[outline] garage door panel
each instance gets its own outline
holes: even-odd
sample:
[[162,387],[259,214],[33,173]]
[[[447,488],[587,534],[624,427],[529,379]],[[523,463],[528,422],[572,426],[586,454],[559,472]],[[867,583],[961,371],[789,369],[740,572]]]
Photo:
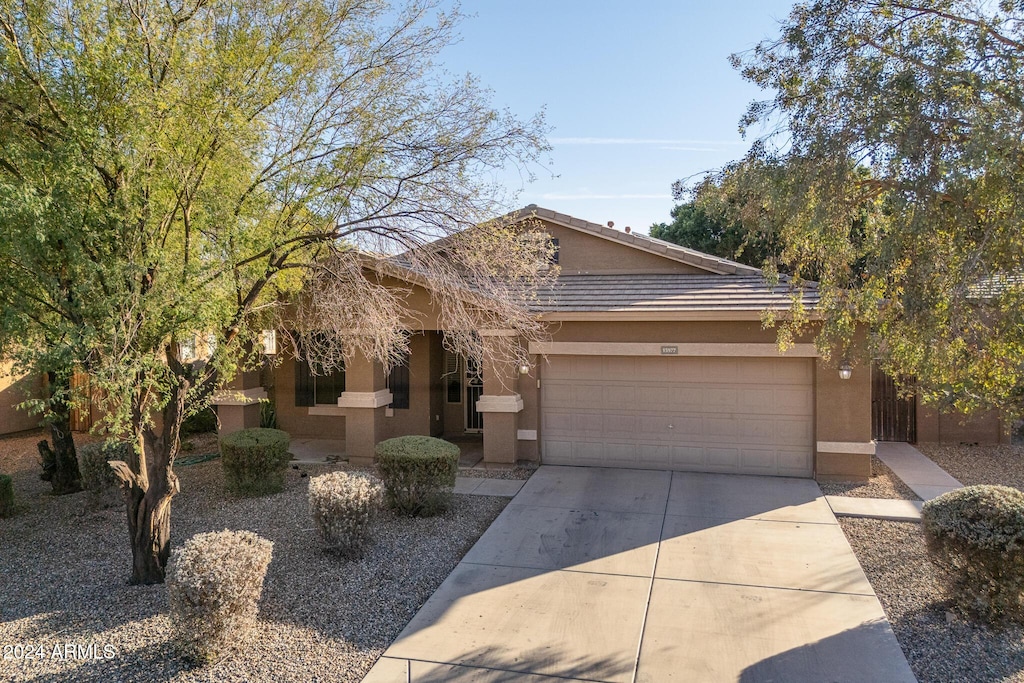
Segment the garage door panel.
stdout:
[[602,388],[604,404],[606,406],[620,406],[626,409],[634,409],[637,403],[638,389],[636,385],[632,384],[609,384]]
[[704,447],[688,445],[678,445],[672,447],[671,465],[674,469],[691,470],[698,470],[705,465]]
[[549,380],[544,383],[544,403],[546,409],[570,408],[574,406],[573,393],[574,389],[573,385],[562,381]]
[[573,421],[573,413],[551,410],[545,410],[543,414],[542,425],[542,429],[546,437],[553,437],[574,434]]
[[545,463],[665,468],[700,471],[810,476],[813,450],[813,361],[802,359],[657,357],[569,357],[554,357],[546,368],[542,384],[542,453]]

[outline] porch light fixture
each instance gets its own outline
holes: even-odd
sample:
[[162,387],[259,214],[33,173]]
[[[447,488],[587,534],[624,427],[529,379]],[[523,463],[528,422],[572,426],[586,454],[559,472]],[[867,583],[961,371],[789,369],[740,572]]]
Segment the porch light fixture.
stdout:
[[523,364],[519,366],[519,370],[520,374],[525,375],[529,373],[530,369],[530,368],[529,364],[525,363],[523,363]]
[[839,375],[842,380],[850,380],[852,373],[852,368],[849,361],[844,360],[839,367]]
[[276,342],[276,330],[271,329],[269,330],[263,330],[261,335],[262,339],[263,351],[264,355],[274,355],[277,353]]

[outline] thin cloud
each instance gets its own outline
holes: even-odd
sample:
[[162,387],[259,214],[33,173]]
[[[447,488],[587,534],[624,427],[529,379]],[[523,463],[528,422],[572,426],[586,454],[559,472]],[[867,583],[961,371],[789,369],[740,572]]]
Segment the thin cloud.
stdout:
[[680,146],[679,146],[661,146],[660,149],[671,151],[701,152],[717,152],[721,151],[721,148],[711,147]]
[[586,193],[571,194],[553,193],[545,193],[540,196],[544,200],[570,201],[577,200],[632,200],[661,199],[671,199],[671,195],[667,194],[608,194]]
[[743,141],[680,139],[661,139],[614,137],[554,137],[549,139],[550,143],[556,145],[625,145],[648,146],[700,146],[704,147],[726,145],[744,145]]

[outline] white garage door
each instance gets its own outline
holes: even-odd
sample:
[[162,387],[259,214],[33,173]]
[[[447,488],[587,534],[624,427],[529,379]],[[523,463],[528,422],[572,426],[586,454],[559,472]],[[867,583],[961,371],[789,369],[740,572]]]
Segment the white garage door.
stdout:
[[690,357],[551,356],[543,369],[542,394],[542,461],[547,464],[608,466],[806,477],[812,476],[813,425],[813,365],[809,359]]

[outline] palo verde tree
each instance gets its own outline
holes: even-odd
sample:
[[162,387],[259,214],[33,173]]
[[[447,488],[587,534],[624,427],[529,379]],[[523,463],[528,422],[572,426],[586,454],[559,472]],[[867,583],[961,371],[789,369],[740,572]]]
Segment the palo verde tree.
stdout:
[[[694,188],[699,205],[726,207],[750,230],[771,234],[783,247],[778,263],[767,262],[769,273],[785,265],[795,276],[794,285],[811,276],[820,281],[822,329],[818,343],[822,351],[877,359],[892,376],[916,378],[925,400],[965,410],[995,407],[1011,418],[1024,412],[1024,69],[1024,4],[1019,1],[945,0],[822,0],[798,4],[782,24],[780,36],[732,59],[744,77],[774,94],[771,100],[752,104],[741,127],[760,124],[770,132],[755,142],[747,156]],[[782,328],[789,335],[809,321],[800,309]],[[866,344],[854,343],[861,328],[869,331]]]
[[[541,329],[523,310],[548,273],[535,268],[547,244],[531,231],[493,224],[479,228],[480,239],[459,238],[460,232],[495,214],[503,193],[485,180],[507,163],[528,168],[546,148],[541,118],[523,122],[490,106],[488,93],[471,77],[451,79],[432,62],[452,38],[459,16],[415,0],[394,8],[378,0],[112,0],[0,0],[0,111],[5,125],[0,170],[6,208],[0,219],[5,267],[16,268],[49,314],[45,325],[68,346],[68,359],[84,359],[105,403],[105,428],[136,443],[136,461],[114,463],[126,497],[134,583],[161,582],[168,557],[171,499],[180,488],[173,470],[181,423],[239,370],[256,364],[259,330],[289,320],[308,338],[304,350],[326,367],[357,351],[386,364],[402,350],[410,316],[402,296],[387,287],[389,273],[399,272],[429,288],[452,334],[445,341],[455,350],[476,355],[514,353],[516,349],[481,345],[471,329],[518,329],[528,339]],[[31,256],[70,264],[60,287],[45,284]],[[28,340],[41,334],[39,322],[26,314],[4,330]],[[448,237],[447,258],[424,244]],[[56,300],[63,287],[71,291],[72,308]]]

